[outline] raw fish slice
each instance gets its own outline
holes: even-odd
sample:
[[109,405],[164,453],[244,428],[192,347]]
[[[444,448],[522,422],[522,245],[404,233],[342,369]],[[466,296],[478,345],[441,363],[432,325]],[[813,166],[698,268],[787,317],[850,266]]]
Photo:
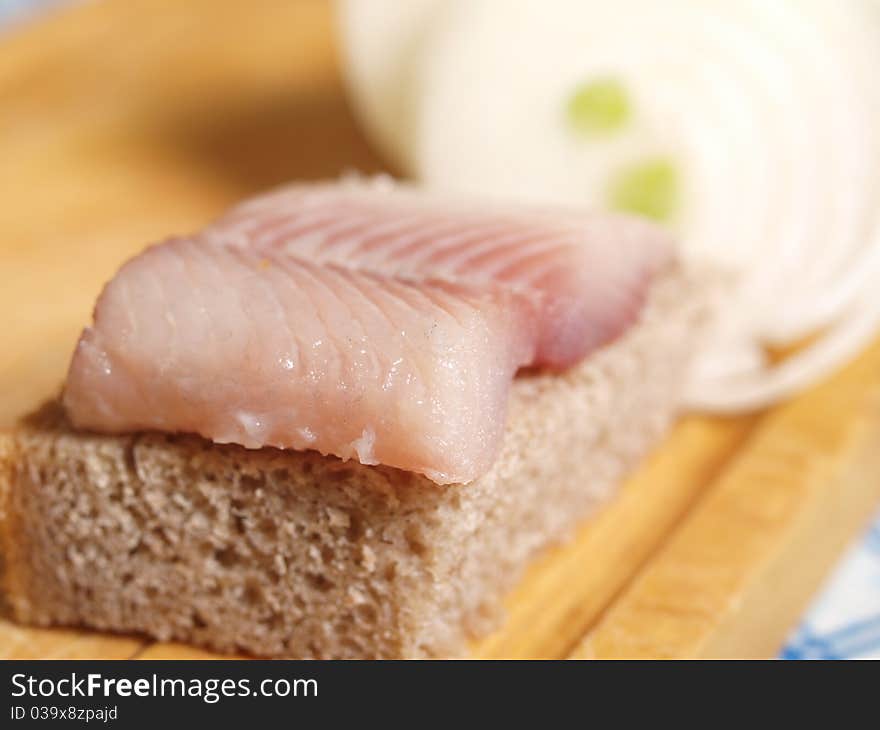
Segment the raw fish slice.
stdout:
[[652,277],[673,258],[665,235],[642,223],[553,209],[516,209],[441,199],[380,184],[290,186],[243,203],[200,234],[154,246],[125,265],[105,289],[96,305],[94,326],[84,333],[71,364],[64,401],[74,425],[108,433],[147,429],[194,432],[219,442],[304,449],[420,472],[442,483],[470,481],[487,471],[500,448],[511,381],[519,368],[536,365],[568,366],[622,334],[638,316]]
[[516,369],[532,361],[537,319],[521,299],[494,287],[475,289],[455,283],[413,283],[336,266],[308,263],[282,251],[219,246],[207,238],[177,239],[152,247],[126,264],[104,290],[96,305],[94,326],[84,332],[71,365],[64,400],[75,426],[108,433],[147,429],[194,432],[218,442],[315,450],[368,464],[379,463],[425,474],[439,483],[470,481],[486,471],[498,453],[505,424],[508,393]]
[[502,285],[528,299],[541,313],[540,337],[532,365],[566,368],[621,334],[637,318],[652,277],[670,261],[672,248],[667,237],[656,228],[629,218],[552,208],[521,208],[435,197],[414,190],[377,184],[293,185],[243,203],[210,227],[205,235],[217,245],[238,245],[268,252],[283,252],[295,258],[419,280],[444,280],[477,286]]

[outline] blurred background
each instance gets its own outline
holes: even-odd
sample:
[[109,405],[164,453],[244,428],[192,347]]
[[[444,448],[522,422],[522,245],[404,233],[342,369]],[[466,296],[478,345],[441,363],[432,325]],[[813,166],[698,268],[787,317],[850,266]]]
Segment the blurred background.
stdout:
[[[315,0],[0,0],[0,307],[5,345],[0,351],[0,427],[7,427],[57,388],[97,292],[122,261],[149,242],[194,229],[243,196],[292,179],[329,179],[351,171],[405,175],[458,191],[610,207],[653,218],[679,232],[690,255],[726,266],[743,281],[735,318],[719,327],[725,339],[706,366],[714,385],[700,388],[697,400],[712,411],[765,406],[828,374],[869,343],[876,324],[878,303],[878,118],[878,4],[871,0],[747,0],[715,3],[671,2],[572,3],[351,0],[333,3]],[[880,656],[880,521],[855,544],[783,652],[784,657]],[[800,345],[805,336],[821,344],[820,357],[777,371],[772,351]],[[564,26],[587,28],[609,42],[587,44]]]

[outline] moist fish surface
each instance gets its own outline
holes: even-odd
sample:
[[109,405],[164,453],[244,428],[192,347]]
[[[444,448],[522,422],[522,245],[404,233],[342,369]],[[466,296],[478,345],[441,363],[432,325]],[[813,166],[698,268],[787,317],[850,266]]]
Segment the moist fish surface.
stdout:
[[284,251],[292,256],[416,280],[440,279],[477,286],[502,285],[535,303],[540,326],[533,364],[564,369],[623,332],[637,318],[653,275],[668,262],[673,249],[660,230],[636,219],[606,214],[590,214],[563,208],[510,206],[430,195],[413,188],[380,184],[293,185],[240,204],[207,230],[206,235],[221,245],[241,245],[263,251]]
[[489,470],[501,446],[512,379],[521,367],[566,368],[621,335],[637,318],[654,276],[672,261],[672,249],[664,234],[646,224],[622,218],[560,210],[507,207],[439,198],[410,189],[363,183],[289,186],[242,203],[200,233],[154,245],[125,264],[105,288],[96,304],[93,325],[84,331],[72,359],[64,395],[66,410],[75,426],[110,433],[140,430],[193,432],[220,443],[313,450],[368,464],[382,464],[424,474],[438,483],[469,482]]

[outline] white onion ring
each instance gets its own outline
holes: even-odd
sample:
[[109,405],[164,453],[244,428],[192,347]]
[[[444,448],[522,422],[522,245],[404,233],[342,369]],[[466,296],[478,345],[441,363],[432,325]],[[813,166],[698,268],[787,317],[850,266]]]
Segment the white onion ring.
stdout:
[[391,160],[404,167],[409,166],[410,158],[403,150],[409,147],[413,135],[415,90],[411,88],[411,71],[433,14],[440,7],[440,0],[336,0],[336,17],[349,95],[365,128],[382,152]]
[[[681,208],[675,222],[687,256],[732,267],[740,279],[721,311],[712,342],[694,371],[689,401],[694,408],[729,411],[757,408],[788,396],[832,371],[866,344],[880,323],[880,89],[874,78],[880,68],[880,10],[873,0],[508,0],[429,1],[407,19],[397,51],[386,35],[383,56],[405,58],[399,71],[400,111],[372,123],[411,171],[429,185],[467,192],[591,206],[606,206],[608,180],[629,161],[660,156],[674,160],[681,171]],[[629,91],[635,112],[629,126],[614,137],[586,142],[566,128],[562,110],[569,94],[584,79],[613,76]],[[789,344],[818,331],[822,334],[803,353],[774,366],[763,356],[764,346]],[[349,53],[353,70],[360,63]]]

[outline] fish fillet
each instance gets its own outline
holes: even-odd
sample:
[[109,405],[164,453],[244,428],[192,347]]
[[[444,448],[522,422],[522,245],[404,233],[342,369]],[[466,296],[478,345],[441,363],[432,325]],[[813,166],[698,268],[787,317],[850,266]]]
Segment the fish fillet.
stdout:
[[199,234],[155,245],[125,264],[102,292],[95,309],[94,324],[82,334],[69,370],[64,401],[73,423],[80,427],[110,433],[147,429],[194,432],[220,443],[314,450],[370,464],[383,464],[421,473],[440,483],[468,482],[489,469],[502,443],[510,384],[518,369],[527,366],[567,367],[621,334],[637,318],[653,276],[672,259],[669,243],[655,228],[629,220],[546,209],[503,208],[439,199],[414,191],[375,184],[291,186],[241,204]]
[[669,240],[656,228],[637,219],[607,214],[588,214],[567,208],[510,206],[428,195],[416,189],[379,184],[293,185],[241,204],[207,230],[207,236],[221,245],[241,245],[263,251],[281,250],[295,257],[412,279],[439,279],[478,286],[502,285],[532,301],[539,310],[540,330],[533,365],[565,368],[579,361],[591,351],[615,338],[638,317],[651,277],[669,261],[673,250]]

